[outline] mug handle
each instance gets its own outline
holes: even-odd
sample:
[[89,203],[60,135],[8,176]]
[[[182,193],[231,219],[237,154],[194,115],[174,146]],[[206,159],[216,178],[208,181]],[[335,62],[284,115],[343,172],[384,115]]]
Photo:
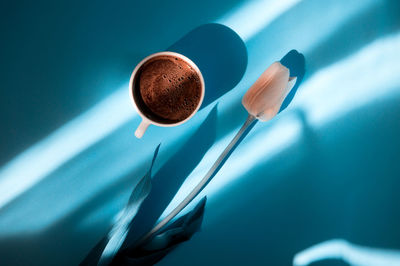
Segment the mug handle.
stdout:
[[135,132],[135,136],[140,139],[144,134],[150,124],[149,122],[144,120],[143,118],[140,124],[136,130]]

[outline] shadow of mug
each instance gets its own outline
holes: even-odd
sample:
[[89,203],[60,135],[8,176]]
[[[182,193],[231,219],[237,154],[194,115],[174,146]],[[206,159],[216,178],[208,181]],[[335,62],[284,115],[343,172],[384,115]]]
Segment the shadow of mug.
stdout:
[[242,78],[245,72],[247,65],[247,52],[245,44],[238,34],[228,27],[220,24],[211,23],[199,26],[191,31],[167,49],[169,51],[180,53],[191,59],[198,67],[202,73],[205,83],[205,94],[201,108],[205,107],[235,87]]

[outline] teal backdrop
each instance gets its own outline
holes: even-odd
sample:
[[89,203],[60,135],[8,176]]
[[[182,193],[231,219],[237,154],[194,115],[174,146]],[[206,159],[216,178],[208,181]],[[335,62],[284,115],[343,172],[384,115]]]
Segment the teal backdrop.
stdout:
[[[274,119],[265,123],[258,122],[235,150],[217,174],[189,208],[206,195],[207,201],[201,230],[160,261],[159,265],[291,265],[298,253],[326,241],[339,239],[355,245],[387,251],[400,261],[400,137],[400,3],[394,0],[302,0],[102,1],[1,1],[0,6],[0,130],[0,265],[77,265],[106,233],[126,203],[133,187],[148,169],[155,148],[161,143],[159,154],[153,169],[155,194],[146,202],[149,213],[141,217],[134,233],[141,234],[176,205],[202,177],[243,123],[248,114],[241,104],[241,97],[264,70],[275,60],[290,65],[292,75],[301,76],[301,81]],[[164,50],[180,51],[192,58],[206,76],[206,99],[200,111],[189,122],[174,128],[150,127],[142,139],[135,139],[134,132],[140,120],[129,99],[128,82],[135,65],[147,55]],[[346,265],[343,253],[326,249],[325,263]],[[297,51],[304,55],[300,61],[289,60]],[[297,70],[305,61],[305,73]]]

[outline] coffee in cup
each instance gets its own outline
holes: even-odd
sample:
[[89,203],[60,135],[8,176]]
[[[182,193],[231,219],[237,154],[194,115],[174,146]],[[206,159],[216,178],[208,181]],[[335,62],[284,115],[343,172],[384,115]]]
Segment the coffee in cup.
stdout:
[[193,116],[200,106],[204,96],[204,82],[200,71],[194,63],[189,59],[179,54],[171,52],[161,52],[150,56],[144,59],[135,69],[131,77],[130,90],[134,105],[143,119],[141,124],[135,134],[140,139],[149,124],[153,124],[161,126],[174,126],[183,123]]

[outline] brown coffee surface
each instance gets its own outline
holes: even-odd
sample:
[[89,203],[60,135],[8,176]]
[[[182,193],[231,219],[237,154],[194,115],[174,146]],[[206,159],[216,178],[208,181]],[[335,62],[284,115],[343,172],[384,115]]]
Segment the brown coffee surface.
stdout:
[[140,69],[138,77],[141,97],[144,103],[153,113],[162,118],[176,122],[182,121],[191,115],[196,108],[200,100],[201,94],[201,85],[199,76],[195,70],[187,63],[182,59],[172,56],[158,56],[145,63]]

